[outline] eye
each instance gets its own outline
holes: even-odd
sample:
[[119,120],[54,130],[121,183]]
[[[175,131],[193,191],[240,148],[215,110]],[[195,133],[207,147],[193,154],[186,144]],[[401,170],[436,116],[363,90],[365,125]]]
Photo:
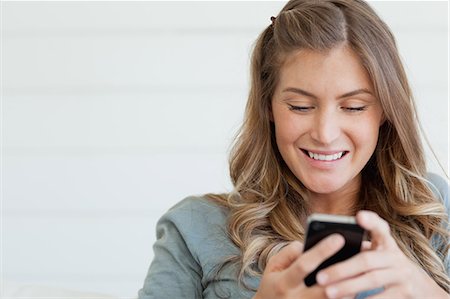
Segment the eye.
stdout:
[[346,110],[344,111],[353,112],[358,112],[363,111],[367,109],[367,106],[361,106],[359,107],[342,107],[342,109]]
[[304,112],[308,112],[314,109],[314,107],[312,106],[297,106],[289,105],[289,109],[292,111]]

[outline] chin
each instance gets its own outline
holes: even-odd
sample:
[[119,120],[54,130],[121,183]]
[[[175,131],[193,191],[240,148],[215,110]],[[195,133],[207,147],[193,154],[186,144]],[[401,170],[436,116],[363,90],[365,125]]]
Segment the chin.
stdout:
[[321,194],[330,194],[338,191],[343,187],[342,185],[336,186],[338,185],[330,185],[316,184],[310,185],[304,184],[307,189],[314,193]]
[[309,190],[315,193],[320,194],[328,194],[339,191],[340,190],[346,185],[345,181],[341,179],[340,180],[336,180],[336,178],[331,178],[327,177],[323,178],[319,177],[316,177],[312,178],[305,178],[301,180],[304,186]]

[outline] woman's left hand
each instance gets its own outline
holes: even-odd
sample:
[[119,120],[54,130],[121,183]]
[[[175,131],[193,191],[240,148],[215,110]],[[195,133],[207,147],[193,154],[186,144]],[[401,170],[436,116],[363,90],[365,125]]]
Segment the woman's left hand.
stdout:
[[373,299],[388,298],[450,298],[450,295],[443,290],[426,272],[407,258],[399,248],[391,235],[388,223],[373,212],[367,211],[360,211],[356,217],[358,224],[371,233],[371,243],[368,249],[343,262],[331,266],[319,272],[316,278],[319,284],[326,287],[326,293],[329,299],[353,297],[359,292],[383,287],[383,292],[369,298]]

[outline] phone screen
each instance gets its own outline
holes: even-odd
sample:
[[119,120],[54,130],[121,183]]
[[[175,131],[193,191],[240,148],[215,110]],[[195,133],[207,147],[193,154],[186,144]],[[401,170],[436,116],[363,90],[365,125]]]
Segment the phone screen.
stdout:
[[343,248],[334,255],[327,259],[305,278],[305,284],[310,287],[316,283],[316,274],[321,270],[333,264],[347,259],[360,252],[361,245],[364,234],[364,229],[357,224],[349,223],[343,223],[313,220],[309,223],[306,236],[306,240],[304,250],[305,251],[316,245],[319,241],[332,234],[337,233],[342,235],[345,239],[345,244]]

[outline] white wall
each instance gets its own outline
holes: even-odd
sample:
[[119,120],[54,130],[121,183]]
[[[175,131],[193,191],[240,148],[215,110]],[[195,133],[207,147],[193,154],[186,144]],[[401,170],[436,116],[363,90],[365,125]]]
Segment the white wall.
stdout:
[[[2,2],[2,91],[2,267],[4,280],[108,293],[131,298],[141,286],[153,253],[154,227],[158,217],[172,205],[187,195],[230,190],[226,152],[241,120],[248,88],[248,70],[251,45],[260,31],[270,24],[270,16],[277,14],[285,2]],[[447,2],[373,2],[375,7],[395,32],[416,94],[421,117],[432,144],[444,165],[448,168],[448,59]],[[435,164],[429,164],[432,170],[439,172]]]

